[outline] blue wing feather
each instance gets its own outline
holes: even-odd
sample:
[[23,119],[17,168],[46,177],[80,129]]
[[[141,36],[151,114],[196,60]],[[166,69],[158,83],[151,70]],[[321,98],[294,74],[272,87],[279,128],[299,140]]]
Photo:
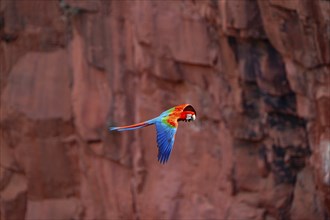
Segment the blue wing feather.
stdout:
[[175,138],[176,130],[178,129],[169,126],[161,122],[157,122],[156,125],[157,135],[158,155],[158,161],[161,163],[166,163],[168,160],[172,150]]

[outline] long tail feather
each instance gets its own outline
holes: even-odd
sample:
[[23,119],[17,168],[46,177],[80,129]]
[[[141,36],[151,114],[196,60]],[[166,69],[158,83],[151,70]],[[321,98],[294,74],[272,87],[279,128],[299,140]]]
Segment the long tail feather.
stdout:
[[154,120],[151,120],[147,121],[131,125],[118,127],[109,127],[109,131],[122,131],[133,130],[145,127],[151,125],[155,123]]

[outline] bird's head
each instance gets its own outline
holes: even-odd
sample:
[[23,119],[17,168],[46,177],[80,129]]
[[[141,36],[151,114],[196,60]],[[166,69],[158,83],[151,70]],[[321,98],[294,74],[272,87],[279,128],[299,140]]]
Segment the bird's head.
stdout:
[[193,121],[196,119],[196,113],[195,109],[190,105],[187,105],[183,110],[180,116],[179,121],[184,121],[188,122]]
[[185,121],[189,121],[187,122],[194,121],[196,119],[196,115],[192,112],[191,113],[187,112],[186,114]]

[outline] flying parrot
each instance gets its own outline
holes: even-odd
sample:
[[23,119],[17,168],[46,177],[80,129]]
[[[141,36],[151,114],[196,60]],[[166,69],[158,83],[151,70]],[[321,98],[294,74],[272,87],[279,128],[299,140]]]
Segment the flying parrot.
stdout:
[[173,147],[176,131],[178,127],[178,122],[183,121],[188,122],[196,120],[196,112],[192,105],[188,104],[184,104],[182,105],[176,106],[170,109],[163,112],[157,117],[147,121],[131,125],[119,127],[109,127],[109,131],[120,131],[133,130],[141,128],[155,124],[157,133],[158,157],[158,161],[163,164],[167,162]]

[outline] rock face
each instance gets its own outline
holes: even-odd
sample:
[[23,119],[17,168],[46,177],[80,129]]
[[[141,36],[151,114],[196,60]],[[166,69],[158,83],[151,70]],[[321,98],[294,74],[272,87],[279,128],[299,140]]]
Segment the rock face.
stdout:
[[[322,0],[197,1],[78,1],[74,0],[38,1],[5,0],[0,2],[0,31],[1,151],[0,184],[1,196],[0,209],[1,219],[245,219],[330,219],[330,1]],[[107,126],[136,123],[156,116],[164,110],[181,103],[191,103],[197,111],[198,117],[194,123],[180,123],[170,161],[165,165],[160,165],[156,159],[157,151],[154,127],[123,133],[108,133]]]

